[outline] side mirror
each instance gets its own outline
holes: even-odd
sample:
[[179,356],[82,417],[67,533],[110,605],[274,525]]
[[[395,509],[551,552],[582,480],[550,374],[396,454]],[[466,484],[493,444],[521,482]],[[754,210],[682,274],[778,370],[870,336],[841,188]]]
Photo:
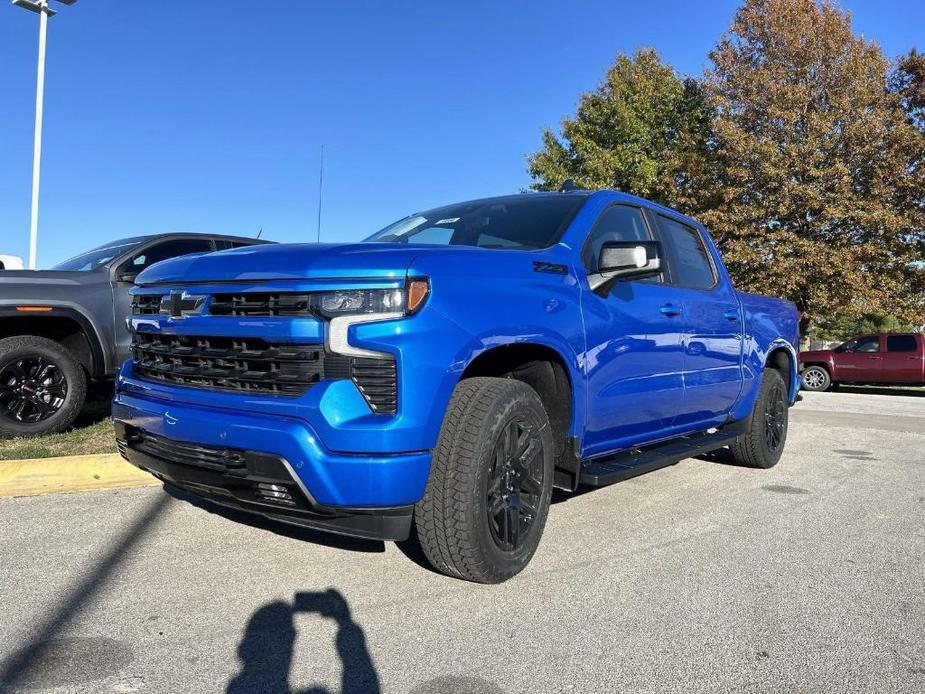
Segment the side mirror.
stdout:
[[657,274],[661,271],[661,244],[656,241],[631,241],[629,242],[605,242],[601,248],[598,260],[598,272],[589,275],[589,284],[594,291],[614,279],[640,278]]

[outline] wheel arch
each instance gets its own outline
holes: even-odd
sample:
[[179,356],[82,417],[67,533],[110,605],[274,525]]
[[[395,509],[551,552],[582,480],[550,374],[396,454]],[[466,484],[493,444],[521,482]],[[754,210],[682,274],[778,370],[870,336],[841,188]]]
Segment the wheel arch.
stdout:
[[34,335],[54,340],[70,351],[91,377],[100,377],[106,374],[105,354],[98,334],[91,322],[79,311],[66,307],[52,307],[52,311],[32,314],[19,311],[15,306],[0,307],[0,339],[22,335]]
[[473,355],[459,376],[459,381],[478,376],[511,378],[524,382],[537,392],[548,414],[556,446],[556,463],[555,486],[570,490],[577,487],[579,466],[577,438],[571,434],[575,429],[576,418],[581,416],[580,409],[581,400],[577,390],[580,380],[574,372],[575,368],[557,348],[540,342],[522,342],[518,341],[497,345]]

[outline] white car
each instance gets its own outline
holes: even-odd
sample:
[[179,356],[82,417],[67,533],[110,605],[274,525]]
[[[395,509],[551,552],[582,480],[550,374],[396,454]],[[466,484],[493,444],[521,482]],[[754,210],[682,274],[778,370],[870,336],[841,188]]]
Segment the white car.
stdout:
[[0,270],[20,270],[24,267],[22,259],[20,257],[8,255],[0,255]]

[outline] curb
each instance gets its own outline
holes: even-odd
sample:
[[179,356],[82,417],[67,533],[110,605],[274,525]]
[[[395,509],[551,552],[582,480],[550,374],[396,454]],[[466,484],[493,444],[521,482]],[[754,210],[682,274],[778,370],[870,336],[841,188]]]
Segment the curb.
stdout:
[[155,477],[133,466],[115,454],[75,456],[53,458],[0,461],[0,497],[14,497],[155,485],[162,484]]

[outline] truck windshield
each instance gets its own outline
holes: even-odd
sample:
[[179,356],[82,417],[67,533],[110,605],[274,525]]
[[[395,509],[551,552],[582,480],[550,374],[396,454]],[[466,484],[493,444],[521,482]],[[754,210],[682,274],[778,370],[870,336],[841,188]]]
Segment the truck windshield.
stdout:
[[517,195],[454,204],[411,215],[384,228],[365,241],[372,242],[413,243],[444,245],[461,245],[505,249],[540,249],[554,244],[585,200],[585,196],[569,195]]
[[52,267],[51,270],[68,271],[90,271],[95,270],[114,258],[128,251],[139,243],[136,240],[131,242],[118,242],[97,248],[74,257]]

